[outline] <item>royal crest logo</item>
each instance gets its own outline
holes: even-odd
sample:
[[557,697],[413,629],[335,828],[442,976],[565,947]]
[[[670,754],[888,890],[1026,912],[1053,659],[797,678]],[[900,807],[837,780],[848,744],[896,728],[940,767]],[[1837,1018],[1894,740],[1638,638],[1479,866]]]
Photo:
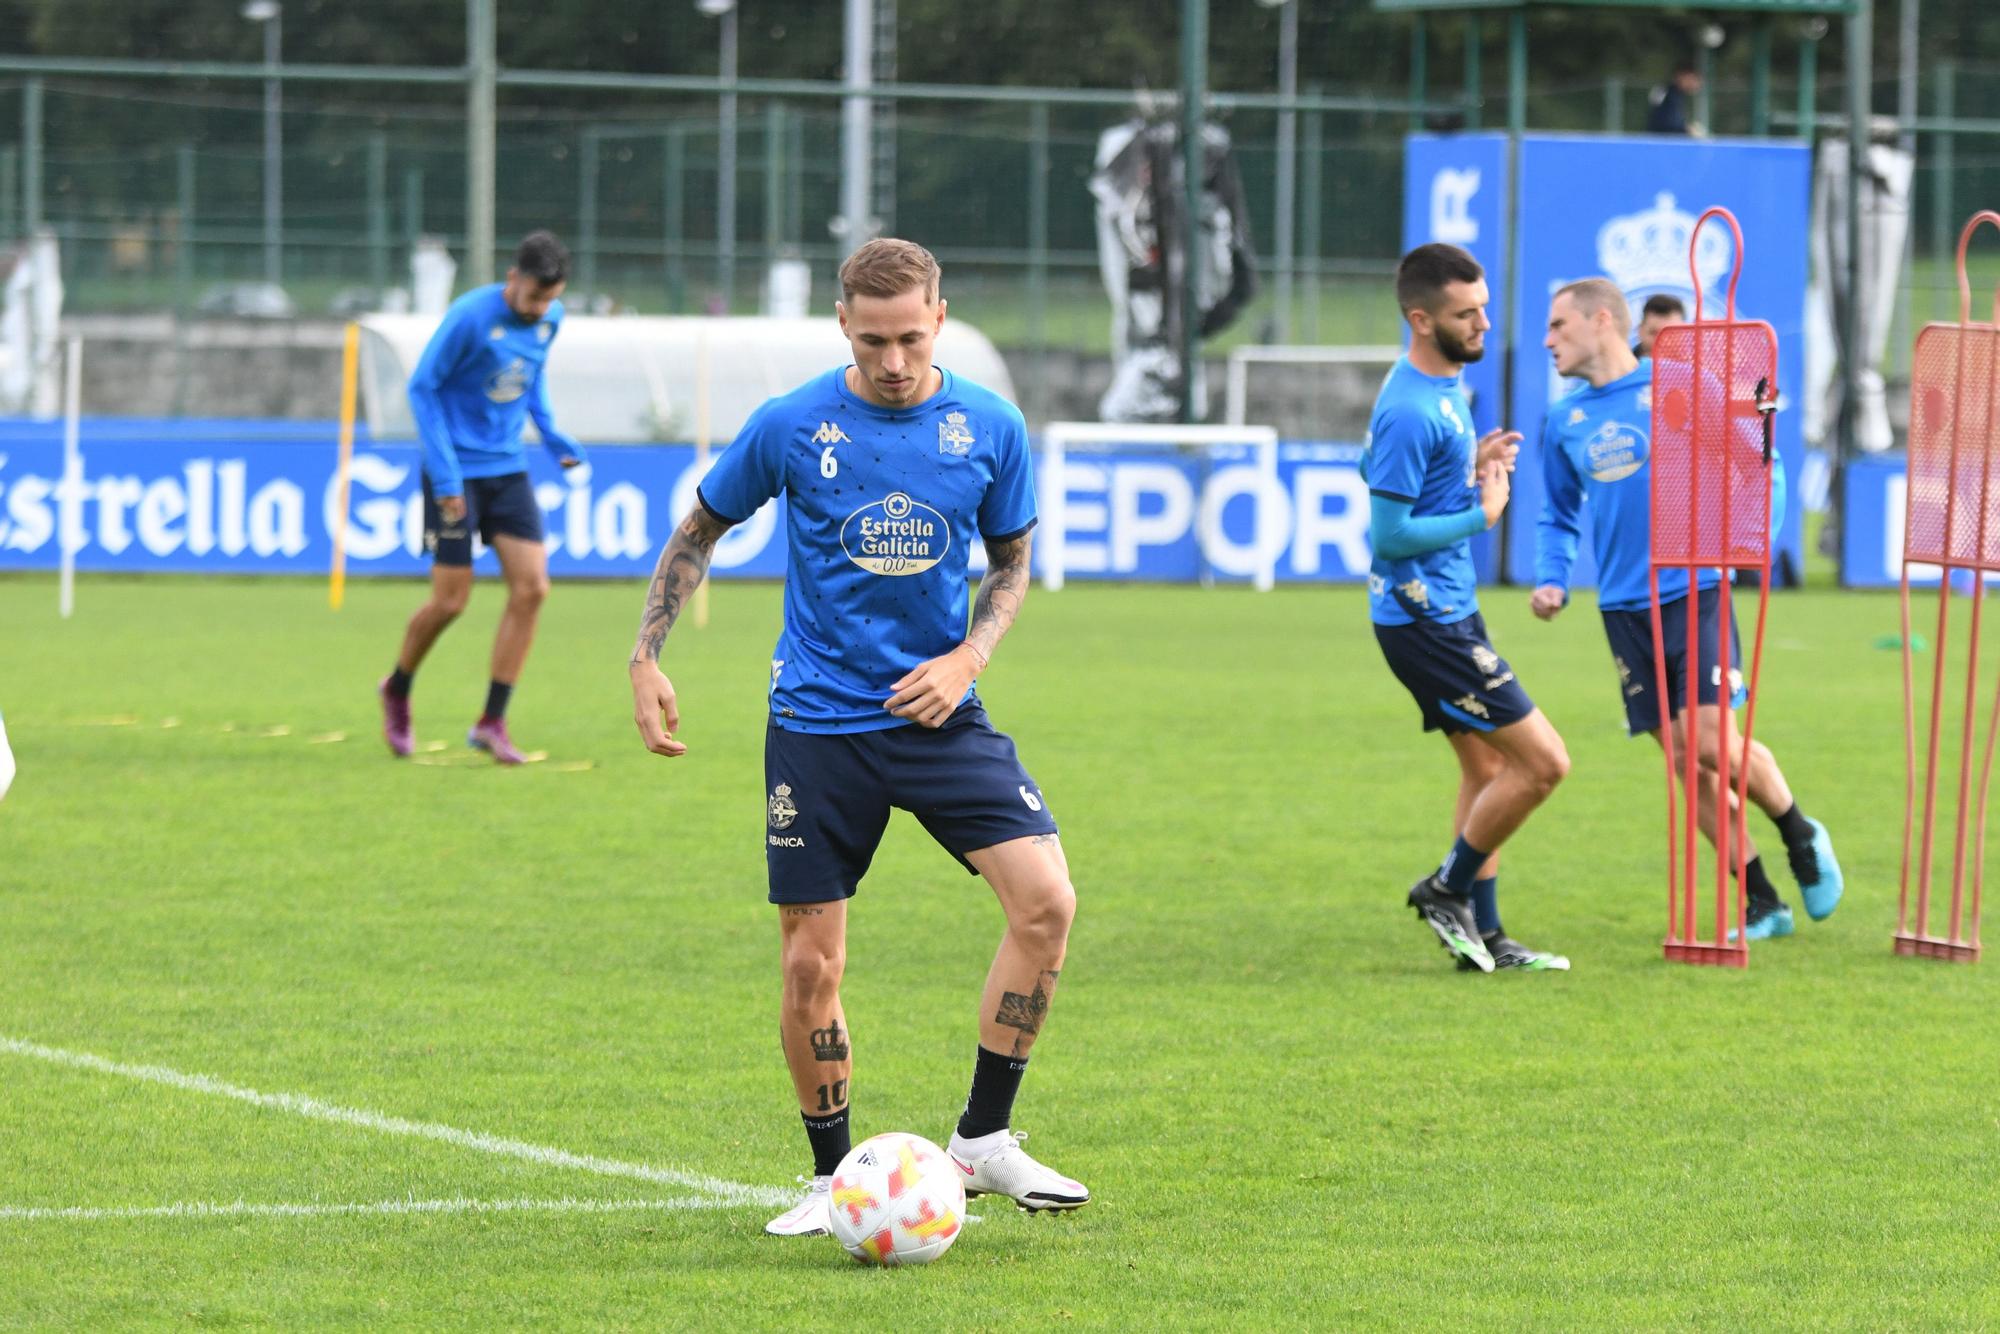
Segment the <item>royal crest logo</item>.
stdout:
[[[1629,297],[1662,291],[1690,299],[1694,294],[1690,282],[1688,256],[1697,218],[1677,206],[1674,194],[1662,192],[1655,196],[1653,209],[1610,218],[1597,232],[1598,267]],[[1713,292],[1734,263],[1733,241],[1725,228],[1702,228],[1694,264],[1704,292]]]
[[782,830],[789,828],[798,817],[799,809],[792,799],[793,790],[788,784],[780,783],[773,788],[768,801],[768,819],[771,829]]
[[498,342],[503,340],[505,336],[505,330],[502,325],[497,323],[491,327],[489,334],[489,341]]
[[950,524],[940,512],[898,491],[881,500],[856,509],[843,524],[841,532],[842,547],[852,562],[875,574],[902,576],[917,574],[935,567],[949,549],[951,538]]
[[966,456],[975,439],[967,424],[966,413],[954,411],[947,414],[938,427],[940,454],[961,457]]
[[1477,670],[1483,675],[1491,676],[1499,670],[1501,661],[1497,653],[1483,645],[1473,645],[1470,649],[1470,653]]
[[1567,420],[1567,425],[1574,426],[1580,424],[1587,420],[1587,413],[1583,408],[1577,407],[1572,409]]
[[826,445],[852,442],[838,426],[823,420],[811,438],[813,443]]
[[554,330],[551,322],[544,321],[537,324],[536,333],[539,342],[545,343],[549,342],[553,335]]

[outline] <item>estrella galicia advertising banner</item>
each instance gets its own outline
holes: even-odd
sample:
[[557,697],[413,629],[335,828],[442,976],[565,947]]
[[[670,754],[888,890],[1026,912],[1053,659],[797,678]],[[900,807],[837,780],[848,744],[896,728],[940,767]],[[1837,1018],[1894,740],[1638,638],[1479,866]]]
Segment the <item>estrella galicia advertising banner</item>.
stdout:
[[[1405,251],[1436,241],[1456,245],[1470,253],[1485,270],[1490,299],[1486,314],[1493,325],[1486,356],[1466,368],[1462,377],[1473,408],[1475,432],[1482,435],[1503,426],[1506,313],[1509,308],[1507,202],[1508,140],[1505,134],[1478,133],[1450,135],[1416,134],[1406,138],[1403,242]],[[1472,540],[1478,577],[1483,581],[1496,577],[1497,538],[1484,532]],[[1407,347],[1408,328],[1402,330]]]
[[[338,517],[337,452],[332,424],[86,420],[81,431],[79,475],[65,479],[59,423],[0,422],[0,569],[55,569],[66,524],[79,570],[322,575],[331,567],[331,531]],[[1269,560],[1283,582],[1360,581],[1369,569],[1368,508],[1356,444],[1283,445],[1275,486],[1243,446],[1182,453],[1139,448],[1068,453],[1064,502],[1068,577],[1144,581],[1248,581]],[[551,573],[558,577],[648,577],[673,524],[692,506],[699,477],[690,445],[598,446],[586,480],[563,476],[539,449],[529,451],[530,474],[543,509]],[[413,443],[363,441],[355,449],[347,509],[346,567],[352,576],[424,574],[419,451]],[[782,502],[773,502],[719,542],[711,569],[716,576],[779,578],[785,573]],[[1045,489],[1041,506],[1045,524],[1055,510]],[[480,569],[495,569],[491,553],[478,556]],[[983,568],[983,550],[974,545],[973,569]]]
[[[1511,425],[1527,437],[1515,475],[1506,540],[1507,577],[1524,584],[1533,582],[1535,529],[1545,491],[1539,436],[1547,405],[1566,389],[1543,345],[1549,301],[1558,288],[1581,277],[1606,276],[1625,293],[1635,319],[1646,298],[1659,292],[1681,298],[1691,319],[1697,303],[1688,255],[1696,221],[1707,207],[1722,205],[1736,214],[1745,240],[1736,299],[1737,317],[1770,322],[1777,335],[1780,402],[1775,439],[1789,479],[1773,556],[1797,572],[1804,560],[1801,511],[1803,345],[1810,168],[1809,149],[1789,142],[1598,136],[1526,136],[1520,144],[1517,275],[1514,289]],[[1740,259],[1725,220],[1716,219],[1702,229],[1698,261],[1704,316],[1717,319],[1725,313],[1729,280]],[[1573,573],[1577,585],[1595,584],[1595,568],[1587,535]]]

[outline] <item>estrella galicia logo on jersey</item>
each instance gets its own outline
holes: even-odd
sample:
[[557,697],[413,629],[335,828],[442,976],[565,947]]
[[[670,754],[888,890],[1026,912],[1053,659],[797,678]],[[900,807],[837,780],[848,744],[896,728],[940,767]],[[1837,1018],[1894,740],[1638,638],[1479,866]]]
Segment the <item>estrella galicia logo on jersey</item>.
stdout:
[[768,821],[771,828],[777,830],[787,829],[794,823],[799,813],[798,808],[792,799],[792,788],[787,784],[781,782],[773,788],[768,801]]
[[1620,422],[1610,421],[1605,423],[1585,442],[1586,470],[1593,479],[1602,482],[1613,482],[1632,476],[1645,464],[1647,450],[1646,441],[1640,433]]
[[530,379],[526,363],[522,358],[514,358],[507,367],[490,376],[485,386],[485,394],[493,403],[509,403],[517,400],[526,394]]
[[947,414],[938,427],[940,454],[961,457],[966,456],[975,439],[967,424],[966,413],[954,411]]
[[899,491],[854,511],[842,526],[841,543],[851,562],[875,574],[903,576],[921,573],[937,565],[950,546],[950,525],[941,513]]
[[849,439],[839,427],[823,420],[811,438],[813,443],[825,445],[844,443],[851,443]]

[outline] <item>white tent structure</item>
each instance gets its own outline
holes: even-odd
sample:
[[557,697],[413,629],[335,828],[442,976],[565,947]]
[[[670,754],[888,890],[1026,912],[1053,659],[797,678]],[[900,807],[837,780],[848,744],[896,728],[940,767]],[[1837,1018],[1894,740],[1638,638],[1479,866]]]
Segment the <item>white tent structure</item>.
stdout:
[[[806,318],[567,316],[550,355],[547,373],[555,419],[566,431],[591,444],[669,442],[726,443],[761,403],[853,358],[831,314]],[[374,439],[412,439],[416,432],[407,401],[407,382],[438,322],[435,317],[375,314],[362,320],[360,381],[364,416]],[[937,343],[936,363],[1012,399],[1012,379],[993,344],[970,325],[948,319]]]

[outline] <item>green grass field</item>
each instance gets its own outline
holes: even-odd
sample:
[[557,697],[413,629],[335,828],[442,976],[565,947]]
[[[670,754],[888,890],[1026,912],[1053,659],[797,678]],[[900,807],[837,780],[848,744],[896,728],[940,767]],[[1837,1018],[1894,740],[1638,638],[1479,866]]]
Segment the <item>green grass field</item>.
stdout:
[[[74,621],[58,622],[49,578],[0,579],[0,700],[21,768],[0,829],[0,1327],[190,1326],[968,1328],[1692,1327],[1961,1329],[2000,1326],[2000,1043],[1991,970],[1892,958],[1902,790],[1898,660],[1870,643],[1896,625],[1893,598],[1821,591],[1776,600],[1758,729],[1840,843],[1850,888],[1837,916],[1758,950],[1743,975],[1663,964],[1662,774],[1653,748],[1621,737],[1612,668],[1588,600],[1551,627],[1532,621],[1518,589],[1486,595],[1493,635],[1571,745],[1573,777],[1507,850],[1501,897],[1513,933],[1576,960],[1569,975],[1458,975],[1401,901],[1446,846],[1453,765],[1378,660],[1360,591],[1078,587],[1033,595],[984,688],[1060,817],[1082,904],[1061,991],[1016,1111],[1036,1153],[1092,1185],[1091,1207],[1059,1219],[986,1208],[949,1256],[925,1270],[862,1271],[826,1239],[770,1240],[758,1199],[807,1167],[776,1040],[776,927],[762,884],[761,699],[779,589],[725,584],[710,627],[669,643],[691,755],[669,763],[640,749],[623,676],[639,586],[559,585],[512,715],[518,740],[550,758],[511,772],[475,762],[457,743],[480,699],[496,591],[488,584],[418,678],[418,734],[445,747],[399,764],[379,744],[373,694],[419,586],[363,582],[335,615],[315,582],[85,579]],[[899,816],[854,909],[846,1001],[856,1045],[856,1130],[948,1135],[971,1069],[976,993],[1001,922],[987,891]]]

